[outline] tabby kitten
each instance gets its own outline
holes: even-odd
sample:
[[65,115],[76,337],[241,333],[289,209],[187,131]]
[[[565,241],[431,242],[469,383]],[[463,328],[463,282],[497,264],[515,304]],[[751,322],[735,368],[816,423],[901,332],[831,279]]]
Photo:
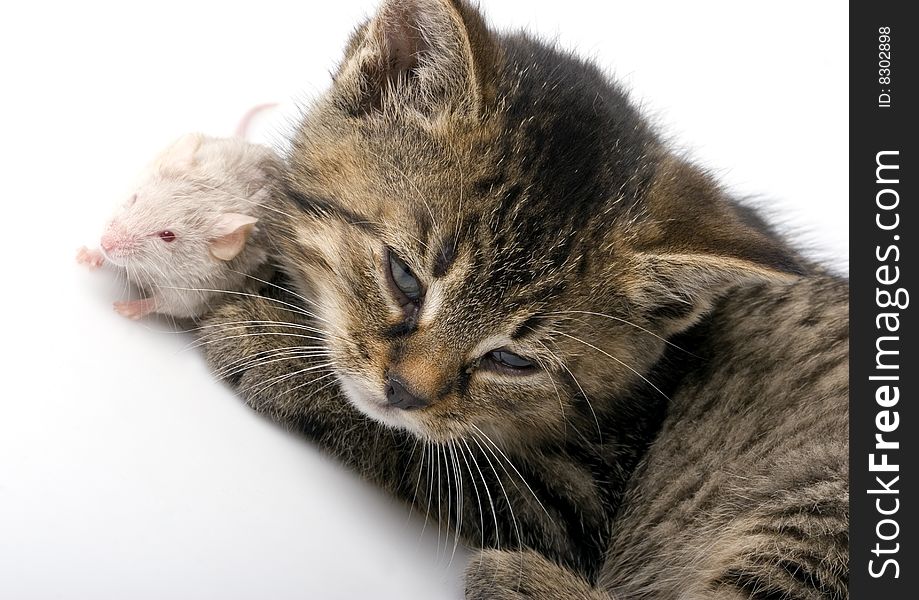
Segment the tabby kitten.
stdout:
[[735,205],[708,175],[668,150],[620,90],[594,66],[522,34],[497,36],[463,0],[385,0],[375,17],[355,31],[331,88],[304,116],[289,156],[287,205],[269,222],[282,272],[255,297],[234,297],[211,314],[203,342],[209,362],[254,408],[301,432],[354,469],[448,526],[467,543],[483,549],[467,570],[468,598],[841,598],[847,596],[847,286],[802,261],[752,213]]

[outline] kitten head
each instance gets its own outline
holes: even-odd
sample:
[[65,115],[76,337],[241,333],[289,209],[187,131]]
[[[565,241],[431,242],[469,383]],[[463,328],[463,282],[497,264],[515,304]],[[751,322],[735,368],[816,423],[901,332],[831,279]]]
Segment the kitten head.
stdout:
[[428,438],[445,439],[479,429],[518,442],[556,435],[573,426],[586,435],[635,387],[654,386],[644,375],[664,349],[665,339],[691,326],[726,288],[746,280],[780,278],[797,267],[781,244],[742,217],[707,176],[667,152],[621,91],[591,65],[527,37],[494,35],[476,11],[460,0],[386,0],[375,17],[355,32],[330,90],[305,116],[291,154],[289,178],[297,213],[283,219],[285,267],[324,327],[336,374],[348,400],[370,417]]

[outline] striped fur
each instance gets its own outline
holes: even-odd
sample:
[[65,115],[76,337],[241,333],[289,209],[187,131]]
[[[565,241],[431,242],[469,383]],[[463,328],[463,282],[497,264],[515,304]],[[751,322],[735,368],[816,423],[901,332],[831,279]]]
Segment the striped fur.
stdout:
[[[801,259],[748,210],[735,204],[709,175],[669,151],[617,87],[593,65],[524,35],[498,36],[488,29],[477,11],[460,0],[386,0],[375,17],[355,31],[331,89],[304,116],[287,163],[287,202],[267,222],[280,272],[256,297],[235,297],[211,313],[203,340],[209,362],[254,408],[301,432],[347,464],[484,551],[468,568],[468,598],[842,598],[846,594],[846,286]],[[397,303],[387,279],[387,253],[396,253],[417,277],[425,296],[409,318]],[[421,410],[386,409],[384,388],[395,373],[430,404]],[[503,347],[531,360],[536,367],[520,375],[489,367],[488,352]]]

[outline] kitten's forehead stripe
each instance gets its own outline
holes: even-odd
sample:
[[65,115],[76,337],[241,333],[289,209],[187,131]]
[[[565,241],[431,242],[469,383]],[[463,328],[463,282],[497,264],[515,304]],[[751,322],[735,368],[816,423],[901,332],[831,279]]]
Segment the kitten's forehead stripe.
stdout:
[[441,278],[445,276],[456,259],[458,240],[454,237],[449,237],[443,241],[439,248],[436,252],[432,274],[436,278]]
[[[422,203],[415,215],[415,224],[413,229],[415,236],[423,247],[427,249],[430,245],[432,233],[436,234],[439,229],[438,224],[432,222],[433,217],[428,210],[426,205]],[[435,231],[432,232],[432,228],[436,228]]]
[[511,339],[518,340],[533,335],[541,327],[544,322],[544,318],[538,315],[530,315],[517,326],[511,335]]
[[289,190],[289,195],[304,212],[316,216],[333,216],[348,224],[379,236],[382,232],[379,226],[370,219],[347,208],[330,199],[313,196],[309,197],[295,190]]

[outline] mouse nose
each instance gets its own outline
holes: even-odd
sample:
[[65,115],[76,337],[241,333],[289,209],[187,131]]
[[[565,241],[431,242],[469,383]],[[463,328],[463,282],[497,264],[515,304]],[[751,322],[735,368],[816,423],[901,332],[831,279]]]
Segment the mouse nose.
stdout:
[[110,252],[116,248],[117,242],[115,236],[109,233],[105,233],[101,238],[100,243],[101,248],[106,252]]
[[397,377],[391,376],[387,378],[386,393],[387,402],[391,406],[405,410],[412,410],[426,407],[430,404],[427,400],[413,393],[407,385]]

